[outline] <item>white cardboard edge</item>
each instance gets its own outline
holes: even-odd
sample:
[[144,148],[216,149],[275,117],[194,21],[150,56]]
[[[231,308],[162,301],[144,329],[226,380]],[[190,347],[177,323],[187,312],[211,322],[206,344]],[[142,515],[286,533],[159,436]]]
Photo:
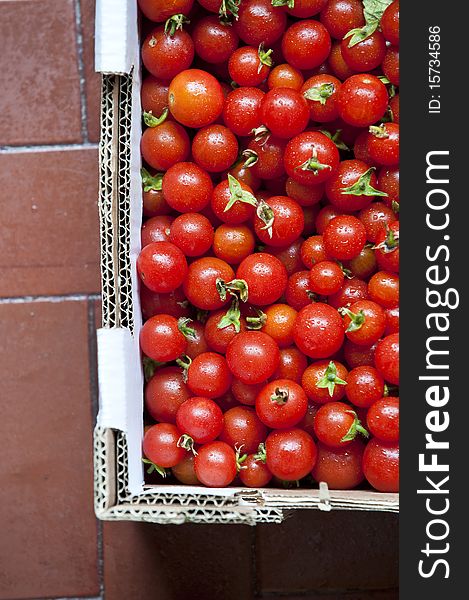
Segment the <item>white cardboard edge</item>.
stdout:
[[138,32],[137,21],[138,17],[136,0],[96,0],[95,37],[95,71],[103,73],[124,73],[129,74],[135,63],[135,49],[138,45]]

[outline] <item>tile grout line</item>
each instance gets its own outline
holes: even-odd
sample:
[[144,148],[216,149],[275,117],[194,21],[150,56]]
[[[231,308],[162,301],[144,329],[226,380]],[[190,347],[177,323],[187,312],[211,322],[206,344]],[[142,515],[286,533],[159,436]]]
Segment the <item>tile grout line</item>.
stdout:
[[37,152],[35,153],[43,152],[66,151],[74,151],[81,150],[98,149],[98,143],[88,142],[81,142],[83,143],[61,144],[46,144],[22,146],[0,146],[0,154],[11,154],[18,153]]
[[82,138],[84,142],[89,142],[88,129],[87,101],[86,90],[85,67],[83,53],[83,41],[82,20],[80,0],[74,0],[74,6],[76,30],[77,58],[78,66],[80,93],[81,115],[81,126]]
[[47,302],[53,303],[66,302],[73,302],[93,300],[99,300],[102,294],[96,293],[91,294],[80,294],[58,295],[44,295],[0,298],[0,305],[5,304],[21,304]]

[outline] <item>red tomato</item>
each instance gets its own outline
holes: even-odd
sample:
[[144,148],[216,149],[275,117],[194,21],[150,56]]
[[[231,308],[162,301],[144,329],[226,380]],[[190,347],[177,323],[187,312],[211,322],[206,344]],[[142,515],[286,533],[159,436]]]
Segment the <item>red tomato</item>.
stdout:
[[256,161],[251,168],[255,176],[261,179],[267,180],[280,178],[285,174],[284,159],[285,150],[287,145],[287,141],[283,139],[271,136],[265,141],[257,141],[253,139],[248,145],[248,149],[254,152],[256,156]]
[[345,361],[350,369],[352,369],[361,366],[374,366],[374,353],[376,348],[376,344],[370,347],[360,346],[354,344],[347,339],[346,338],[343,349]]
[[238,10],[238,18],[233,25],[236,32],[245,43],[250,45],[257,46],[263,42],[268,48],[280,38],[285,29],[286,23],[286,14],[282,8],[277,8],[272,6],[271,0],[244,0],[240,4]]
[[381,65],[386,53],[386,42],[382,33],[378,29],[363,40],[351,46],[352,35],[342,39],[341,46],[342,56],[349,67],[356,72],[365,72],[374,70]]
[[175,425],[167,423],[161,423],[152,426],[146,431],[143,441],[143,452],[146,457],[150,461],[156,466],[163,469],[175,466],[184,459],[187,453],[185,449],[177,445],[181,434]]
[[364,477],[362,466],[362,462],[365,445],[357,439],[347,445],[339,448],[331,448],[319,442],[317,446],[317,459],[315,467],[313,469],[312,474],[316,481],[327,483],[329,489],[336,490],[344,490],[356,488],[363,481]]
[[372,276],[368,284],[368,292],[371,299],[385,308],[394,308],[398,306],[399,302],[399,277],[394,273],[389,273],[382,271],[380,271]]
[[362,161],[358,160],[347,160],[341,162],[338,168],[326,183],[325,192],[328,199],[336,208],[342,212],[351,213],[363,209],[368,206],[375,197],[383,196],[383,192],[377,189],[377,178],[374,172],[374,169]]
[[306,185],[317,185],[327,180],[332,174],[339,164],[339,153],[334,143],[326,136],[322,132],[313,131],[302,133],[291,140],[287,145],[284,157],[285,170],[290,177],[299,183]]
[[294,345],[289,347],[280,349],[280,358],[278,367],[272,376],[273,379],[288,379],[301,384],[302,376],[308,365],[307,360],[303,353],[298,350]]
[[341,310],[344,315],[344,324],[346,328],[346,335],[350,341],[359,345],[370,346],[379,340],[383,334],[386,326],[386,317],[383,309],[375,302],[368,300],[360,300],[348,307]]
[[186,162],[181,162],[171,167],[166,173],[163,178],[162,188],[165,199],[170,206],[175,210],[182,213],[191,212],[198,212],[207,206],[210,201],[213,190],[213,184],[207,172],[194,163]]
[[384,442],[399,442],[399,398],[395,397],[385,397],[376,401],[369,409],[367,415],[367,422],[368,428],[372,435]]
[[211,246],[214,238],[213,228],[209,220],[201,214],[195,213],[186,213],[177,217],[171,225],[170,234],[170,241],[181,249],[185,255],[190,257],[199,256],[206,253]]
[[393,167],[397,167],[399,163],[399,123],[384,123],[383,125],[375,127],[370,127],[370,132],[367,139],[367,151],[373,162],[381,166]]
[[196,23],[192,33],[195,51],[200,58],[208,63],[215,64],[220,64],[228,61],[233,52],[238,48],[239,38],[232,27],[221,22],[217,16],[208,16],[201,19]]
[[298,91],[300,91],[304,81],[304,78],[301,72],[287,63],[286,63],[275,66],[270,73],[268,78],[267,83],[269,89],[280,88],[289,88]]
[[205,71],[197,69],[188,69],[175,76],[169,87],[169,108],[175,119],[187,127],[200,128],[208,125],[217,120],[223,111],[224,97],[223,90],[215,77]]
[[155,292],[162,293],[168,293],[173,291],[181,285],[186,275],[188,269],[186,258],[179,248],[168,242],[157,242],[151,243],[141,250],[137,260],[137,270],[140,277],[146,287]]
[[232,392],[237,401],[244,405],[253,406],[255,405],[255,401],[262,388],[263,388],[266,382],[262,382],[258,384],[245,384],[240,380],[234,377],[232,385]]
[[178,326],[178,322],[173,316],[161,314],[150,318],[143,326],[140,332],[140,346],[143,353],[158,362],[169,362],[174,360],[184,353],[188,342]]
[[245,225],[235,225],[221,224],[215,232],[213,246],[213,250],[216,256],[232,265],[236,265],[253,253],[255,246],[255,238],[251,229]]
[[260,106],[265,93],[256,87],[240,87],[229,93],[225,101],[223,112],[223,119],[227,127],[235,134],[239,136],[247,136],[251,134],[252,130],[258,128],[261,124],[261,119]]
[[279,363],[279,350],[277,345],[273,339],[265,333],[257,331],[246,331],[235,336],[228,346],[226,354],[226,358],[229,367],[234,376],[246,384],[256,384],[261,383],[268,379],[274,372],[277,368]]
[[274,88],[267,93],[264,97],[261,104],[261,114],[262,122],[274,136],[289,139],[303,132],[308,124],[310,115],[307,101],[299,92],[289,88]]
[[291,307],[285,304],[274,304],[266,308],[264,315],[265,323],[262,328],[262,331],[272,337],[280,348],[284,348],[292,345],[293,341],[293,328],[297,314],[297,311]]
[[384,392],[384,379],[374,367],[369,365],[357,366],[350,371],[348,375],[346,390],[347,399],[354,405],[361,408],[368,408],[377,400],[383,396]]
[[195,456],[191,453],[187,453],[183,460],[171,469],[172,473],[177,480],[182,483],[186,485],[201,485],[195,473],[194,464],[194,460]]
[[339,79],[331,75],[325,74],[319,74],[309,78],[302,87],[301,92],[308,101],[311,120],[320,123],[332,122],[338,118],[338,110],[336,104],[337,95],[342,85]]
[[326,255],[322,235],[316,235],[310,237],[304,241],[301,247],[301,258],[303,263],[305,267],[311,269],[314,264],[321,262],[327,259],[327,255]]
[[382,16],[380,23],[381,29],[385,38],[393,45],[399,46],[399,35],[400,31],[399,26],[399,0],[396,0],[387,7]]
[[363,470],[366,478],[371,485],[377,490],[383,492],[399,492],[399,446],[395,444],[383,442],[373,438],[366,446],[363,458]]
[[205,257],[195,261],[190,265],[186,276],[183,283],[184,293],[191,304],[203,310],[218,310],[230,302],[229,297],[222,299],[217,288],[217,280],[228,282],[234,279],[234,271],[227,263],[217,258]]
[[386,230],[386,226],[390,225],[395,219],[395,214],[387,205],[382,202],[373,202],[372,204],[360,211],[359,218],[364,225],[367,233],[367,239],[371,242],[376,243],[377,239],[381,232]]
[[156,117],[160,117],[164,110],[168,108],[168,95],[169,85],[166,81],[158,79],[149,74],[142,82],[141,93],[142,108],[144,112],[150,112]]
[[191,363],[187,371],[187,386],[194,395],[210,398],[217,398],[224,395],[230,387],[232,381],[232,377],[226,361],[224,357],[218,354],[211,352],[206,352],[196,357]]
[[194,58],[194,45],[191,37],[186,31],[179,29],[172,35],[165,33],[163,25],[153,30],[146,38],[143,43],[142,50],[142,60],[145,67],[154,77],[164,80],[170,80],[190,67]]
[[398,273],[399,271],[399,221],[394,221],[386,229],[382,228],[376,238],[375,252],[379,267],[384,271]]
[[295,342],[299,349],[306,355],[316,359],[328,357],[338,351],[342,344],[344,337],[344,327],[341,317],[335,309],[325,304],[319,302],[305,307],[298,313],[294,328],[294,336]]
[[230,168],[236,160],[238,156],[238,142],[234,134],[227,128],[221,125],[210,125],[199,130],[193,139],[192,148],[192,155],[195,162],[203,169],[211,173],[219,173]]
[[225,318],[226,311],[220,310],[211,313],[206,322],[205,327],[205,338],[211,350],[223,354],[225,353],[229,343],[239,331],[246,331],[246,326],[245,319],[237,316],[230,320]]
[[190,394],[184,381],[182,371],[177,367],[165,367],[158,370],[148,382],[145,389],[145,405],[148,412],[153,419],[157,421],[176,424],[176,412],[183,402],[189,398]]
[[309,271],[299,271],[291,275],[288,280],[287,287],[285,291],[285,298],[288,304],[298,311],[311,304],[314,298],[314,294],[310,291],[310,275]]
[[171,226],[175,218],[164,215],[165,216],[157,216],[149,219],[143,223],[141,231],[141,244],[142,248],[154,242],[170,242],[170,234]]
[[266,487],[272,479],[272,475],[265,463],[256,457],[256,455],[250,454],[243,462],[239,473],[239,477],[243,484],[249,487],[255,488]]
[[153,168],[160,171],[165,171],[177,163],[184,161],[188,158],[190,151],[190,143],[188,134],[182,126],[172,121],[167,121],[155,127],[150,127],[145,130],[141,140],[141,152],[145,161]]
[[198,449],[198,453],[195,457],[194,462],[194,467],[197,478],[204,485],[208,487],[226,487],[235,479],[237,472],[237,464],[235,452],[229,445],[221,441],[215,441],[204,445]]
[[291,244],[287,246],[271,247],[273,246],[266,245],[264,249],[265,253],[271,254],[280,260],[285,267],[289,276],[303,269],[300,252],[303,241],[303,238],[300,237]]
[[388,336],[381,340],[378,344],[375,353],[375,366],[387,382],[395,385],[399,385],[399,334],[395,333]]
[[191,313],[189,304],[181,288],[178,288],[172,292],[165,294],[157,294],[151,291],[143,285],[140,289],[140,296],[142,315],[145,320],[157,314],[167,314],[177,318],[190,316]]
[[272,63],[272,59],[270,56],[271,51],[265,52],[263,46],[258,48],[253,46],[243,46],[235,51],[231,56],[228,63],[229,74],[232,80],[241,87],[255,87],[259,85],[268,77]]
[[324,195],[324,188],[322,184],[310,186],[299,183],[292,178],[288,178],[286,182],[286,194],[304,207],[307,207],[317,205],[322,199]]
[[350,125],[357,127],[367,127],[375,123],[381,119],[386,111],[388,103],[388,94],[385,86],[375,75],[368,74],[361,74],[353,75],[346,80],[339,91],[337,99],[337,104],[340,118]]
[[221,181],[214,189],[211,200],[211,207],[215,215],[223,222],[233,225],[238,225],[243,223],[250,219],[254,214],[256,210],[257,201],[252,192],[251,188],[240,181],[229,175],[227,180]]
[[344,274],[340,266],[335,262],[326,260],[317,263],[312,266],[310,273],[310,290],[313,292],[322,296],[328,296],[337,293],[342,287],[344,280]]
[[284,266],[278,258],[266,253],[255,253],[244,259],[239,266],[236,275],[237,279],[245,280],[248,285],[248,296],[249,302],[257,306],[264,306],[269,305],[277,301],[284,292],[287,285],[288,278],[286,270]]
[[347,384],[348,372],[344,365],[337,361],[330,361],[325,360],[314,362],[304,371],[301,382],[303,388],[309,400],[318,404],[323,404],[328,402],[341,400],[345,394],[345,388]]
[[224,419],[223,414],[219,406],[212,399],[201,397],[193,397],[188,399],[179,407],[176,417],[176,424],[180,432],[191,437],[191,441],[183,441],[182,444],[187,449],[193,449],[193,443],[204,444],[215,440],[220,434],[224,425]]
[[349,307],[354,303],[360,300],[366,300],[368,297],[366,282],[353,276],[353,278],[345,280],[344,284],[337,293],[329,296],[328,299],[328,304],[337,309],[345,307]]
[[234,448],[239,450],[243,453],[251,454],[256,452],[261,442],[264,442],[267,435],[267,429],[258,417],[254,409],[244,406],[237,406],[226,411],[224,418],[224,426],[219,439],[227,443]]
[[[299,204],[287,196],[272,196],[268,201],[268,205],[266,205],[261,218],[257,215],[254,220],[254,227],[257,237],[265,244],[276,247],[282,247],[290,245],[300,237],[304,227],[304,217],[303,212]],[[269,222],[271,225],[267,226]]]
[[327,29],[330,35],[335,39],[342,40],[347,33],[353,29],[361,28],[365,24],[365,20],[363,12],[363,3],[359,0],[328,0],[327,4],[321,12],[320,16],[320,20]]
[[287,6],[287,12],[291,15],[295,17],[302,18],[308,18],[317,14],[322,10],[327,3],[327,0],[294,0],[292,8],[287,5],[290,3],[286,2]]
[[368,433],[362,425],[355,411],[347,404],[340,402],[328,402],[319,409],[316,415],[314,423],[314,431],[319,441],[330,447],[337,448],[350,444],[355,439],[358,434],[368,437]]
[[366,231],[364,226],[360,220],[351,215],[342,215],[334,218],[330,221],[323,233],[323,239],[326,252],[329,256],[338,260],[349,260],[358,256],[364,247],[366,242]]
[[272,429],[286,429],[296,426],[304,417],[307,410],[308,400],[301,386],[294,382],[287,379],[282,379],[269,382],[261,391],[257,397],[256,402],[256,412],[260,420],[267,426]]
[[138,4],[140,9],[146,17],[152,21],[159,22],[164,22],[174,15],[179,14],[188,15],[193,5],[193,0],[138,0]]
[[282,42],[282,51],[287,62],[297,69],[304,70],[313,69],[323,63],[327,58],[331,49],[331,39],[329,33],[322,23],[314,20],[303,20],[295,23],[288,28],[283,37]]
[[278,430],[271,432],[266,440],[266,462],[267,466],[273,475],[284,481],[295,481],[303,478],[311,472],[316,462],[317,456],[317,449],[312,437],[303,430],[294,428],[295,429]]

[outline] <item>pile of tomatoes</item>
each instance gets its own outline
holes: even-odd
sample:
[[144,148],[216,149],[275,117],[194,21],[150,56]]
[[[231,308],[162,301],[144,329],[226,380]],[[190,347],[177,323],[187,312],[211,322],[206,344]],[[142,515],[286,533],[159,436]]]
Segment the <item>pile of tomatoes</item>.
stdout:
[[142,449],[150,470],[186,484],[222,487],[232,484],[255,487],[327,483],[331,489],[352,489],[366,481],[377,491],[398,491],[399,419],[399,0],[138,0],[143,16],[143,67],[142,102],[145,126],[141,142],[143,193],[142,249],[137,261],[144,323],[140,337],[146,376],[145,401],[147,422]]

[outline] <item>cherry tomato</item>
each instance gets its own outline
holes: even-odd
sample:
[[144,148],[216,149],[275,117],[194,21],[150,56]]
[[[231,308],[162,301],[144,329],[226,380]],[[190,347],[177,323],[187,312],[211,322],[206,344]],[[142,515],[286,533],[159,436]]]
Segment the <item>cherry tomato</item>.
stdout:
[[235,163],[232,167],[226,174],[226,177],[229,173],[231,175],[241,183],[243,183],[253,190],[253,192],[258,191],[261,186],[261,180],[254,175],[249,167],[245,166],[245,162],[242,159]]
[[213,190],[213,185],[208,173],[194,163],[186,162],[181,162],[171,167],[166,173],[163,178],[163,192],[165,199],[170,206],[175,210],[182,213],[191,212],[198,212],[207,206],[210,201]]
[[383,73],[387,77],[391,84],[398,87],[400,83],[400,69],[399,48],[393,47],[387,49],[382,65]]
[[386,111],[388,103],[388,94],[385,86],[375,75],[368,74],[361,74],[353,75],[345,81],[339,91],[337,98],[337,105],[340,118],[347,123],[356,127],[367,127],[382,118]]
[[196,357],[191,363],[187,371],[187,386],[194,395],[210,398],[217,398],[224,395],[230,387],[232,379],[227,363],[224,357],[218,354],[211,352],[206,352]]
[[268,77],[272,60],[269,54],[264,50],[262,46],[258,48],[253,46],[243,46],[235,51],[231,56],[228,63],[229,74],[232,80],[241,87],[254,87],[259,85]]
[[395,333],[386,337],[378,343],[375,353],[375,366],[387,382],[395,385],[399,385],[399,334]]
[[193,4],[193,0],[138,0],[138,4],[140,9],[146,17],[152,21],[159,22],[164,22],[174,15],[179,14],[188,15],[192,8]]
[[156,242],[148,245],[140,251],[137,261],[137,270],[140,277],[146,287],[155,292],[162,293],[168,293],[173,291],[181,285],[186,275],[188,269],[186,258],[179,248],[168,242]]
[[249,302],[257,306],[264,306],[269,305],[277,301],[284,292],[287,285],[288,278],[286,270],[284,266],[278,258],[266,253],[255,253],[244,259],[239,266],[236,275],[237,279],[245,280],[248,285],[248,294]]
[[386,327],[385,334],[386,336],[395,333],[399,333],[399,306],[394,308],[388,309],[385,310],[386,318]]
[[310,113],[307,101],[298,91],[288,88],[274,88],[267,93],[264,97],[261,104],[261,114],[262,122],[274,136],[289,139],[299,134],[304,131],[309,121]]
[[195,162],[203,169],[211,173],[219,173],[231,167],[236,160],[238,155],[238,142],[234,134],[227,128],[221,125],[211,125],[199,130],[193,139],[192,148],[192,155]]
[[272,337],[280,348],[290,347],[293,342],[293,327],[297,315],[297,311],[291,307],[285,304],[274,304],[265,309],[265,324],[262,328],[262,331]]
[[275,66],[271,71],[268,78],[267,83],[269,89],[280,88],[289,88],[298,91],[300,91],[304,81],[304,78],[301,72],[287,63],[286,63]]
[[175,466],[184,459],[187,453],[185,449],[177,445],[181,434],[175,425],[168,423],[161,423],[152,426],[146,431],[143,441],[143,453],[152,463],[160,468],[169,468]]
[[287,12],[291,15],[298,18],[308,18],[313,16],[321,12],[321,11],[325,6],[328,0],[294,0],[294,6],[290,8],[287,2]]
[[182,126],[172,121],[167,121],[155,127],[148,127],[143,133],[141,141],[141,152],[144,159],[151,167],[157,170],[165,171],[177,163],[184,161],[188,158],[190,151],[190,143],[188,134]]
[[338,448],[348,444],[354,440],[358,434],[368,437],[368,433],[362,425],[355,411],[347,404],[340,402],[328,402],[319,409],[316,415],[314,423],[314,431],[319,441],[330,447]]
[[220,310],[211,313],[206,322],[205,327],[205,338],[211,350],[223,354],[226,352],[228,345],[235,335],[241,331],[246,331],[246,326],[245,319],[241,317],[238,321],[240,326],[237,326],[228,320],[224,319],[226,312],[225,310]]
[[294,345],[289,347],[280,349],[280,358],[278,367],[272,376],[273,379],[288,379],[296,382],[297,383],[301,383],[303,374],[308,365],[307,360],[303,353],[298,350]]
[[164,80],[169,80],[173,78],[190,67],[194,58],[194,45],[191,37],[186,31],[179,29],[172,35],[165,33],[164,27],[160,26],[155,29],[145,38],[142,48],[142,60],[145,67],[154,77]]
[[194,359],[201,354],[209,351],[208,343],[205,339],[204,330],[204,325],[198,321],[191,321],[187,326],[186,336],[187,342],[187,347],[185,353],[190,359]]
[[218,119],[222,112],[224,101],[223,90],[215,77],[205,71],[197,69],[188,69],[175,76],[169,87],[169,108],[175,119],[187,127],[200,128],[209,125]]
[[344,319],[344,323],[346,330],[346,335],[350,341],[359,345],[370,346],[379,340],[383,334],[386,326],[386,317],[384,311],[380,305],[370,300],[359,300],[346,309],[343,309]]
[[242,382],[251,385],[261,383],[268,379],[274,372],[277,368],[279,363],[279,350],[277,345],[273,339],[265,333],[258,331],[246,331],[235,336],[228,346],[226,353],[226,359],[230,369],[234,376]]
[[400,111],[399,109],[400,105],[399,94],[397,94],[390,100],[389,105],[389,107],[391,111],[392,117],[394,122],[399,124],[399,120]]
[[280,379],[268,383],[261,391],[256,399],[256,412],[260,420],[267,426],[272,429],[285,429],[293,427],[303,419],[307,410],[308,401],[305,393],[300,385],[287,379]]
[[228,61],[233,52],[237,49],[239,42],[239,38],[232,27],[221,22],[217,16],[208,16],[199,20],[194,27],[192,34],[195,50],[198,56],[208,63],[213,64],[219,64]]
[[384,396],[384,382],[383,378],[377,370],[372,366],[363,365],[355,367],[349,372],[346,389],[347,399],[356,406],[362,408],[368,408],[377,400]]
[[263,388],[266,382],[262,382],[258,384],[254,384],[252,385],[243,383],[242,381],[236,378],[233,378],[232,388],[232,392],[237,401],[244,405],[253,406],[255,405],[255,401],[262,388]]
[[229,303],[229,298],[222,299],[217,288],[217,280],[221,280],[225,282],[230,282],[234,277],[234,271],[226,262],[217,258],[209,257],[204,257],[195,261],[189,266],[188,271],[183,284],[184,293],[191,304],[203,310],[217,310]]
[[361,366],[370,366],[374,365],[374,353],[376,348],[376,344],[369,347],[355,345],[346,338],[343,349],[345,361],[351,369]]
[[378,188],[388,195],[383,201],[385,202],[391,207],[393,202],[399,204],[400,195],[399,176],[399,168],[391,168],[383,167],[378,174]]
[[264,243],[276,247],[284,247],[296,241],[300,236],[304,227],[304,219],[303,212],[299,204],[287,196],[274,196],[268,199],[267,214],[267,219],[274,218],[271,226],[267,227],[265,215],[262,220],[258,215],[254,220],[254,226],[257,237]]
[[141,231],[141,244],[142,248],[154,242],[170,242],[170,231],[175,218],[164,215],[165,216],[157,216],[149,219],[143,223]]
[[308,356],[316,359],[328,357],[338,351],[342,344],[344,337],[344,328],[342,320],[340,316],[336,310],[328,305],[318,302],[304,307],[299,313],[296,320],[294,328],[294,335],[295,343],[302,352]]
[[187,257],[199,256],[206,253],[211,246],[214,238],[213,228],[209,220],[201,214],[195,213],[185,213],[176,218],[171,226],[170,233],[170,241],[181,249]]
[[299,183],[289,176],[286,182],[286,194],[304,207],[317,205],[322,199],[324,195],[324,187],[322,184],[310,186]]
[[371,247],[365,246],[360,253],[354,259],[347,261],[345,265],[351,272],[354,277],[359,279],[365,284],[364,288],[365,295],[360,296],[364,299],[368,297],[366,284],[363,280],[367,279],[377,271],[377,263],[374,251]]
[[198,444],[204,444],[215,440],[220,434],[224,425],[224,419],[223,414],[219,406],[212,399],[201,397],[191,397],[182,404],[179,408],[176,417],[176,423],[179,430],[183,434],[189,435],[192,440],[187,449],[192,449],[194,442]]
[[149,176],[144,175],[144,179],[143,204],[143,216],[147,217],[164,216],[171,212],[171,209],[164,198],[161,188],[161,175],[157,176],[148,174]]
[[235,449],[239,449],[244,453],[252,454],[256,452],[260,443],[264,442],[267,435],[267,427],[261,422],[254,409],[244,406],[238,406],[228,410],[224,416],[224,426],[219,439],[227,443]]
[[217,229],[214,236],[213,249],[216,256],[221,259],[232,265],[240,264],[246,258],[253,253],[255,246],[255,238],[251,229],[245,225],[232,225],[222,224]]
[[186,485],[194,485],[192,486],[201,485],[195,473],[194,464],[194,460],[195,456],[191,453],[187,453],[183,460],[171,469],[172,473],[177,480],[182,483]]
[[183,402],[188,399],[190,395],[186,385],[183,380],[183,375],[178,367],[166,367],[158,370],[148,382],[145,389],[145,405],[148,412],[154,420],[169,423],[176,424],[176,414],[178,409]]
[[328,199],[336,208],[342,212],[351,213],[362,209],[368,206],[375,197],[383,196],[383,192],[377,189],[377,178],[374,172],[374,169],[362,161],[358,160],[346,160],[341,162],[338,168],[327,181],[325,187],[325,192]]
[[324,296],[328,296],[337,293],[342,287],[344,280],[344,274],[340,266],[335,262],[326,260],[317,263],[312,266],[310,273],[310,290],[314,293]]
[[319,262],[325,261],[327,257],[324,246],[323,239],[321,235],[316,235],[310,237],[304,241],[301,247],[301,258],[303,263],[306,267],[311,269],[313,265]]
[[341,42],[333,42],[331,50],[327,62],[327,66],[334,76],[343,82],[353,75],[356,74],[348,65],[345,61],[342,54],[341,46]]
[[238,9],[238,18],[233,25],[236,32],[245,43],[250,45],[257,46],[262,43],[269,47],[279,39],[285,29],[286,23],[286,15],[283,9],[272,6],[271,0],[243,0]]
[[380,23],[381,29],[385,38],[393,45],[399,46],[399,0],[396,0],[387,7],[382,16]]
[[168,96],[169,84],[163,80],[159,80],[151,75],[147,75],[143,80],[141,88],[141,99],[143,111],[152,113],[156,117],[160,117],[165,109],[168,108]]
[[351,305],[360,300],[366,300],[368,297],[366,281],[354,277],[353,278],[345,280],[344,284],[336,294],[333,294],[328,297],[328,304],[337,309],[345,307],[349,308]]
[[279,259],[285,267],[288,275],[290,275],[304,268],[301,259],[300,252],[303,240],[303,238],[299,238],[287,246],[274,247],[266,245],[264,249],[265,253],[271,254]]
[[382,166],[395,167],[399,164],[399,125],[396,123],[386,123],[378,127],[374,127],[370,128],[370,132],[367,139],[367,150],[372,160],[377,164]]
[[363,3],[359,0],[328,0],[320,15],[320,20],[326,28],[331,36],[336,39],[342,40],[347,33],[353,29],[361,28],[365,24],[365,20],[363,12]]
[[284,157],[287,141],[273,136],[271,136],[265,141],[261,141],[251,140],[248,145],[248,149],[256,153],[257,159],[251,168],[255,176],[265,180],[276,179],[285,175]]
[[285,298],[288,304],[296,310],[299,311],[303,308],[311,304],[312,300],[314,299],[314,295],[310,289],[310,271],[298,271],[290,276],[288,280],[285,292]]
[[368,482],[377,490],[383,492],[399,492],[399,446],[394,443],[390,443],[382,442],[376,439],[372,439],[366,446],[363,458],[363,468],[364,474]]
[[194,467],[197,478],[204,485],[208,487],[226,487],[235,479],[237,472],[237,464],[235,452],[229,445],[221,441],[215,441],[204,445],[198,449],[198,453],[195,457],[194,462]]
[[219,183],[214,189],[211,200],[211,207],[214,213],[221,221],[234,225],[238,225],[245,222],[252,217],[256,209],[257,202],[250,187],[243,183],[229,176],[229,178]]
[[368,284],[368,291],[370,299],[379,304],[385,308],[396,308],[399,304],[399,277],[394,273],[379,271],[372,276]]
[[145,320],[157,314],[168,314],[176,318],[183,317],[188,317],[191,313],[189,303],[180,287],[171,292],[166,294],[159,294],[152,292],[144,286],[140,287],[140,299],[142,311],[142,315]]
[[301,384],[309,400],[318,404],[323,404],[328,402],[341,400],[345,394],[345,388],[347,384],[348,371],[342,363],[335,361],[322,360],[313,363],[303,373]]
[[369,409],[367,415],[367,422],[368,428],[372,435],[384,442],[399,442],[399,398],[395,397],[385,397],[376,401]]
[[381,233],[386,231],[386,226],[390,225],[395,219],[395,214],[387,205],[381,202],[374,202],[374,203],[360,211],[359,216],[360,219],[364,225],[367,233],[367,238],[370,242],[377,243],[377,240]]
[[272,475],[265,463],[253,454],[250,454],[242,464],[239,474],[239,477],[243,484],[249,487],[255,488],[266,487],[272,479]]
[[398,273],[399,271],[399,221],[393,221],[386,229],[382,228],[376,238],[375,251],[376,256],[379,267],[384,271]]
[[284,481],[295,481],[303,478],[311,472],[316,462],[317,456],[317,449],[312,437],[307,433],[301,429],[293,428],[294,429],[277,430],[270,433],[266,440],[266,462],[267,466],[273,475]]
[[301,70],[313,69],[323,63],[327,58],[331,49],[331,39],[329,33],[321,22],[313,20],[303,20],[292,24],[286,31],[282,39],[282,52],[287,62],[294,67]]
[[311,120],[320,123],[332,122],[338,118],[338,110],[336,104],[337,95],[342,85],[339,79],[330,74],[320,74],[312,77],[307,80],[302,87],[301,92],[308,101]]
[[319,482],[326,482],[330,490],[349,490],[355,488],[363,481],[364,477],[362,466],[363,455],[365,447],[361,441],[357,439],[349,444],[338,448],[331,448],[319,442],[317,445],[317,460],[312,472],[314,479]]
[[240,87],[229,93],[226,99],[223,110],[223,119],[227,127],[235,134],[239,136],[247,136],[251,134],[252,130],[258,128],[261,123],[261,119],[260,106],[265,93],[256,87]]
[[306,185],[317,185],[327,180],[332,174],[339,164],[339,153],[334,143],[321,132],[312,131],[302,133],[295,137],[287,144],[284,157],[285,170],[290,177],[299,183]]
[[351,46],[352,37],[347,37],[342,40],[341,45],[342,56],[349,67],[356,72],[362,72],[371,71],[380,66],[384,59],[386,52],[386,42],[383,34],[377,30],[363,40]]
[[187,341],[185,337],[178,327],[178,322],[173,316],[161,314],[150,318],[143,326],[140,332],[140,344],[142,352],[154,360],[160,362],[168,362],[174,360],[184,353],[187,345]]

